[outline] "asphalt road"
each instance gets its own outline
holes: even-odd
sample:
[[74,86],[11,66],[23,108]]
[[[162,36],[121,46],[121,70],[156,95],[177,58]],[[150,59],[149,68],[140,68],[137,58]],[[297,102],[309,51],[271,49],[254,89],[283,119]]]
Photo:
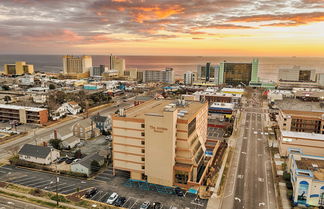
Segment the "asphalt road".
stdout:
[[[0,159],[7,159],[11,157],[13,153],[17,152],[20,148],[23,145],[27,143],[36,143],[38,144],[44,141],[48,141],[50,140],[49,136],[54,131],[52,130],[67,126],[71,126],[78,121],[82,120],[84,118],[79,116],[75,116],[75,118],[73,119],[56,125],[35,130],[35,132],[33,133],[28,134],[28,135],[7,143],[0,145]],[[133,100],[130,100],[126,102],[120,102],[119,107],[116,106],[116,105],[97,111],[94,112],[90,115],[94,115],[98,113],[98,112],[102,115],[107,115],[113,113],[120,108],[130,106],[133,102]],[[119,100],[122,101],[122,99]]]
[[251,103],[253,103],[254,107],[248,107],[243,110],[243,118],[240,128],[243,129],[241,137],[238,138],[236,149],[234,152],[228,179],[226,183],[222,205],[220,208],[225,209],[273,209],[277,208],[270,159],[269,151],[266,149],[267,143],[267,136],[264,131],[264,125],[266,108],[264,109],[256,103],[254,99]]

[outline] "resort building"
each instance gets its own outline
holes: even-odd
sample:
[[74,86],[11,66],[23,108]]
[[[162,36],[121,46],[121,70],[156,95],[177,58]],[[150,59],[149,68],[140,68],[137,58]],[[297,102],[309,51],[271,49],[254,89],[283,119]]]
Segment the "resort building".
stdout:
[[204,183],[210,166],[213,161],[212,158],[207,158],[205,154],[206,149],[205,144],[207,137],[208,104],[199,102],[186,102],[183,100],[174,101],[170,100],[150,100],[125,110],[120,108],[119,114],[112,117],[113,155],[113,168],[119,170],[129,171],[132,179],[146,181],[149,183],[158,184],[166,186],[179,186],[186,189],[193,188],[197,188]]
[[299,66],[294,66],[293,68],[287,69],[288,68],[283,69],[279,69],[279,73],[278,78],[279,81],[291,81],[306,82],[315,81],[316,72],[315,70],[301,69],[301,67]]
[[85,78],[89,77],[90,71],[90,70],[92,67],[92,57],[90,56],[83,56],[79,57],[71,56],[63,56],[63,75],[68,78],[75,79]]
[[175,78],[173,69],[171,68],[167,68],[167,69],[160,71],[151,70],[147,70],[143,72],[143,82],[159,82],[172,84],[175,82]]
[[4,67],[4,74],[7,75],[18,75],[29,74],[33,74],[34,72],[34,67],[33,65],[29,65],[25,62],[19,61],[21,62],[16,62],[16,64],[5,64]]

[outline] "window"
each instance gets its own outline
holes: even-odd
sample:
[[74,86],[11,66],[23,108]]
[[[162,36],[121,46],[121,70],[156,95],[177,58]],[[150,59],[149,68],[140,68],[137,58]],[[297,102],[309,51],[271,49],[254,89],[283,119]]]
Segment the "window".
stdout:
[[145,124],[141,124],[141,128],[145,128]]
[[145,158],[143,157],[140,159],[143,161],[145,161]]
[[143,152],[141,153],[145,153],[145,150],[144,149],[140,150]]
[[141,136],[145,136],[145,133],[143,132],[141,132]]
[[146,166],[142,165],[142,169],[145,169],[145,167]]
[[145,141],[141,141],[141,144],[144,145],[145,145]]
[[283,126],[286,126],[286,123],[284,123]]

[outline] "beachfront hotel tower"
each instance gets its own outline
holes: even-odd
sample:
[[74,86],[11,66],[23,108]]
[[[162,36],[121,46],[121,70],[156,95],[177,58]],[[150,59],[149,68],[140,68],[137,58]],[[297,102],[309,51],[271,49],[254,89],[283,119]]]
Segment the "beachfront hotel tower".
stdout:
[[85,78],[89,77],[89,73],[92,66],[92,57],[90,56],[74,56],[66,55],[68,56],[63,56],[63,75],[69,78]]

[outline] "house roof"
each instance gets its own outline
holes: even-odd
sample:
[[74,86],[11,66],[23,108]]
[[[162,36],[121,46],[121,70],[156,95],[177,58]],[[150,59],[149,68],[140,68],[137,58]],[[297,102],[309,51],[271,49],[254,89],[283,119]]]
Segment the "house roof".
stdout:
[[74,163],[75,164],[80,164],[89,169],[91,168],[91,162],[94,160],[98,161],[100,163],[101,160],[102,162],[105,158],[97,153],[92,153],[94,154],[91,154],[85,157],[78,162]]
[[77,105],[79,104],[74,101],[70,101],[69,103],[68,101],[68,104],[73,105]]
[[65,136],[73,132],[72,131],[72,130],[70,126],[64,126],[62,127],[58,129],[57,128],[57,133],[61,135],[61,136]]
[[107,121],[108,117],[99,115],[95,115],[90,118],[95,122],[103,122]]
[[19,155],[23,155],[35,157],[40,158],[45,158],[50,154],[51,150],[51,148],[49,147],[39,146],[30,144],[26,144],[25,143],[18,153]]
[[89,118],[82,120],[76,124],[80,124],[78,125],[85,128],[91,126],[92,122],[93,121]]

